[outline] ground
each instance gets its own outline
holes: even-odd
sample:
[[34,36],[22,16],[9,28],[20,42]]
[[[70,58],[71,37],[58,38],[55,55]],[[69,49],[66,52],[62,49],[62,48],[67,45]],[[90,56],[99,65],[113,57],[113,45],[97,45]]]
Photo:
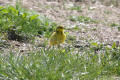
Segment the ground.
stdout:
[[[28,79],[32,77],[33,76],[24,76],[24,74],[28,74],[33,70],[31,75],[40,77],[39,70],[43,71],[43,73],[45,72],[48,78],[52,76],[52,78],[54,78],[53,74],[57,74],[53,71],[57,69],[59,70],[63,77],[66,72],[66,76],[67,75],[71,69],[71,71],[73,78],[79,75],[80,73],[74,73],[73,75],[74,70],[76,72],[86,72],[86,65],[88,70],[90,77],[87,72],[80,75],[82,75],[86,74],[87,75],[82,78],[86,77],[86,79],[91,78],[92,80],[91,74],[93,78],[102,80],[106,80],[110,78],[110,80],[120,80],[119,73],[120,75],[119,68],[119,59],[115,60],[111,60],[115,52],[115,58],[119,58],[119,47],[114,46],[112,47],[114,48],[110,48],[113,44],[113,42],[115,42],[117,46],[119,46],[120,40],[120,9],[118,4],[116,8],[114,5],[104,5],[99,2],[94,3],[84,2],[73,2],[61,0],[56,1],[48,0],[21,0],[21,4],[23,8],[26,8],[32,11],[34,10],[35,11],[41,15],[43,15],[59,25],[63,25],[66,29],[65,32],[67,36],[67,40],[66,40],[65,44],[62,45],[62,47],[66,47],[62,50],[54,50],[52,51],[46,50],[48,43],[49,39],[47,36],[47,38],[43,36],[37,37],[35,35],[35,39],[34,42],[22,42],[5,39],[1,39],[2,37],[0,38],[0,42],[2,41],[2,44],[0,43],[0,53],[19,53],[15,56],[11,54],[10,55],[10,56],[5,55],[3,58],[1,54],[0,64],[1,63],[2,63],[1,72],[5,75],[0,75],[0,80],[2,76],[9,76],[10,74],[11,79],[15,79],[14,76],[18,76],[18,78],[23,79],[27,78]],[[0,0],[0,5],[5,6],[7,5],[11,5],[15,6],[16,2],[16,0]],[[68,52],[70,48],[75,49],[72,51],[77,51],[75,52]],[[72,53],[84,53],[88,55],[76,54],[70,54]],[[20,56],[25,56],[20,54],[28,54],[28,56],[22,57]],[[102,48],[100,47],[102,46],[97,44],[103,44]],[[63,72],[61,72],[61,70],[64,66]],[[92,48],[89,44],[93,45]],[[26,69],[26,66],[30,68]],[[56,53],[57,54],[52,54],[52,53]],[[100,53],[101,54],[96,54],[96,53]],[[97,47],[93,48],[97,45]],[[101,62],[100,66],[99,62]],[[17,75],[18,72],[19,76]],[[106,52],[104,50],[105,48]],[[93,64],[95,65],[90,65]],[[65,73],[64,71],[65,68]],[[107,71],[108,73],[105,72]]]
[[[120,38],[120,33],[119,29],[120,25],[120,9],[114,6],[107,6],[103,5],[99,2],[94,3],[96,4],[91,4],[80,2],[69,2],[59,1],[61,2],[54,1],[36,0],[22,0],[21,3],[23,6],[25,8],[36,11],[41,14],[47,17],[51,20],[55,22],[60,25],[64,25],[67,28],[65,32],[69,35],[67,35],[66,46],[69,42],[70,39],[72,43],[69,43],[72,45],[77,48],[81,46],[85,46],[88,45],[89,42],[93,42],[102,43],[106,45],[112,45],[114,41],[115,43],[116,41],[119,46]],[[22,43],[15,41],[8,41],[9,44],[11,49],[13,49],[14,48],[13,52],[17,50],[17,51],[22,52],[32,50],[34,50],[34,46],[36,46],[36,42],[38,47],[39,44],[39,46],[43,45],[40,40],[44,41],[49,39],[38,39],[37,37],[35,44],[27,43]],[[88,22],[80,22],[76,20],[75,22],[74,17],[78,17],[79,16],[91,17],[90,18],[90,19],[93,19]],[[0,5],[14,5],[15,7],[15,0],[0,0]],[[3,51],[9,51],[10,49],[4,48]],[[93,20],[95,21],[92,21]]]

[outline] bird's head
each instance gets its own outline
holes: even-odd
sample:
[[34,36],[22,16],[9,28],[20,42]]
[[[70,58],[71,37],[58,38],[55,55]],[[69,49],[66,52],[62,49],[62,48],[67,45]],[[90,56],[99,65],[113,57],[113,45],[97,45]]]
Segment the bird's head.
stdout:
[[60,27],[59,25],[56,29],[56,32],[63,32],[64,31],[64,27],[60,25]]

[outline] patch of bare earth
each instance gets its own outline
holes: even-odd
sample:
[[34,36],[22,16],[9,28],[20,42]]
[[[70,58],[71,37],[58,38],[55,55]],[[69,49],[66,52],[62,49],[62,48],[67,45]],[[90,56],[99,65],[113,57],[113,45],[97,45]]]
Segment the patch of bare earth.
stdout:
[[[83,40],[96,42],[108,44],[112,44],[115,40],[116,41],[120,42],[120,31],[118,31],[118,26],[114,27],[110,27],[110,24],[114,22],[120,25],[120,9],[113,6],[105,6],[97,2],[94,4],[85,4],[81,2],[76,2],[78,3],[73,2],[55,1],[54,2],[43,0],[21,0],[21,4],[22,4],[24,8],[31,9],[35,11],[39,12],[39,13],[44,15],[50,19],[61,25],[63,25],[68,28],[72,28],[76,26],[77,26],[81,29],[79,30],[75,30],[71,29],[67,30],[70,36],[75,36],[76,38],[75,42],[81,42],[76,44],[82,45],[81,41]],[[98,21],[98,23],[88,23],[74,22],[69,19],[70,16],[84,16],[92,18],[94,20]],[[0,0],[0,4],[3,5],[8,5],[6,4],[15,5],[15,0],[10,0],[12,1],[6,0]],[[81,10],[83,11],[72,10],[69,8],[76,6],[81,6]],[[26,45],[20,44],[20,46],[24,47],[28,48],[28,44],[24,43]],[[9,43],[16,44],[12,42],[11,42]],[[22,49],[20,47],[18,48]]]

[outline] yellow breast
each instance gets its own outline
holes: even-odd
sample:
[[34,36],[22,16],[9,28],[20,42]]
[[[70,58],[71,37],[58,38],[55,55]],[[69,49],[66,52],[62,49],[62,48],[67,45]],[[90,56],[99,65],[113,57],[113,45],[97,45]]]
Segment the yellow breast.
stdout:
[[56,45],[60,44],[64,42],[66,38],[66,36],[64,32],[62,33],[57,33],[55,32],[51,35],[50,40],[50,47],[52,45]]

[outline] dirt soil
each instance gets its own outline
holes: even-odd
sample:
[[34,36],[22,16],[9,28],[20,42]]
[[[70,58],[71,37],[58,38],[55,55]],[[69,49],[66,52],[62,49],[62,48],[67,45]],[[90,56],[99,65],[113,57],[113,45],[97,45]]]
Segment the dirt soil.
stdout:
[[[63,25],[69,29],[65,31],[68,32],[69,36],[75,37],[75,41],[74,39],[75,45],[84,45],[84,41],[88,42],[90,41],[107,44],[111,44],[114,42],[120,42],[120,32],[118,29],[119,26],[120,28],[120,9],[113,6],[105,6],[100,3],[101,2],[97,2],[94,4],[86,4],[82,2],[72,2],[56,1],[52,1],[54,2],[47,0],[21,0],[21,2],[24,8],[30,9],[38,12],[41,14],[45,15],[47,17],[58,24]],[[16,49],[12,51],[16,51],[23,52],[26,50],[28,51],[30,50],[34,50],[34,45],[33,45],[29,43],[20,43],[16,41],[9,41],[9,44],[12,46],[10,47]],[[70,20],[70,16],[81,16],[79,15],[89,17],[93,19],[94,20],[99,21],[96,23],[87,23],[75,22]],[[15,0],[0,0],[0,5],[6,5],[10,4],[11,5],[15,5]],[[75,10],[71,10],[72,7],[76,7],[74,6],[81,6],[81,11]],[[111,28],[110,24],[115,23],[119,25]],[[77,30],[72,29],[76,26],[78,26],[79,29]],[[45,41],[42,39],[36,41],[41,44],[41,40]],[[5,52],[9,50],[8,49],[4,49]],[[68,44],[67,42],[66,44]]]

